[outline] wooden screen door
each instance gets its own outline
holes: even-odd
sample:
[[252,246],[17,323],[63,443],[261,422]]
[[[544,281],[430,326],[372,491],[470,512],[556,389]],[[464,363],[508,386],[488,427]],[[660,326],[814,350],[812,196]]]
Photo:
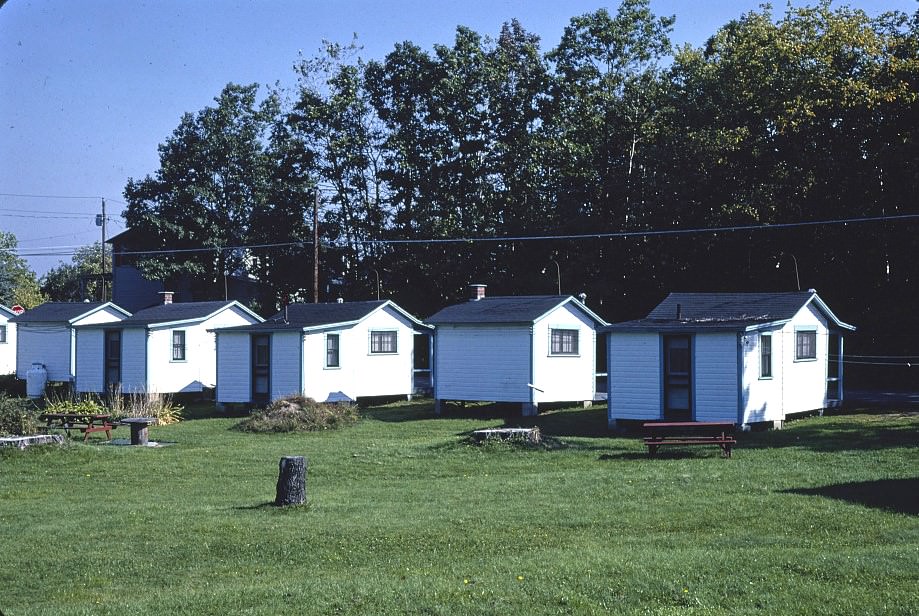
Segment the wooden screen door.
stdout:
[[119,386],[121,382],[121,330],[106,330],[104,333],[104,356],[105,378],[105,389],[108,394],[114,387]]
[[692,419],[692,393],[691,389],[692,379],[692,366],[691,337],[686,335],[664,336],[663,348],[664,352],[663,372],[664,380],[664,419],[679,421],[688,421]]
[[252,342],[251,360],[252,378],[252,399],[254,403],[267,404],[270,398],[270,335],[252,335]]

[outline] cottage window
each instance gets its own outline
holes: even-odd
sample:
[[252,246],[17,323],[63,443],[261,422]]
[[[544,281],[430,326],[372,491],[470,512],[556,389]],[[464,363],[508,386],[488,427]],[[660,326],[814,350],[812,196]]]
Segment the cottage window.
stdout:
[[397,353],[397,331],[371,331],[370,350],[371,354],[392,354]]
[[800,330],[796,332],[796,360],[803,360],[816,359],[816,330]]
[[326,367],[332,368],[336,368],[340,367],[340,356],[339,352],[340,334],[327,334],[326,339]]
[[551,329],[551,341],[550,354],[555,355],[578,355],[578,337],[579,331],[575,329]]
[[174,330],[172,334],[172,361],[182,361],[186,360],[186,332],[183,330]]
[[760,334],[760,342],[761,378],[772,378],[772,334]]
[[7,326],[5,325],[0,325],[0,343],[6,343],[7,341]]

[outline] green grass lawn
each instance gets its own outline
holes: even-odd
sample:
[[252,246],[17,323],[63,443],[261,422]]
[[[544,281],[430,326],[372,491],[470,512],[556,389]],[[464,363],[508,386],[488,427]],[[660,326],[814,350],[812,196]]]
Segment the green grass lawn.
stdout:
[[[454,410],[434,419],[429,402],[367,408],[359,425],[336,432],[280,435],[245,434],[230,429],[239,419],[198,419],[151,429],[151,439],[173,443],[157,449],[105,445],[96,434],[91,443],[0,452],[0,612],[6,616],[41,613],[94,614],[512,614],[919,614],[919,417],[915,414],[855,414],[799,420],[780,431],[741,435],[732,459],[721,459],[717,446],[665,451],[649,460],[639,439],[605,434],[605,408],[556,410],[531,420],[553,439],[542,449],[467,444],[468,431],[506,423],[488,409]],[[284,509],[272,507],[280,457],[305,454],[309,461],[307,506]]]

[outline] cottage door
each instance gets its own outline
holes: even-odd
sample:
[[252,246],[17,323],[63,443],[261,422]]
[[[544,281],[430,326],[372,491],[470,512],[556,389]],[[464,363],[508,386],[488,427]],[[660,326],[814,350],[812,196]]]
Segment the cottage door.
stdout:
[[121,330],[106,330],[104,333],[104,358],[105,392],[110,392],[116,387],[120,386],[121,380]]
[[259,334],[252,336],[251,364],[252,402],[260,404],[267,404],[270,399],[270,335]]
[[692,369],[691,338],[686,335],[664,336],[663,345],[664,354],[663,369],[664,399],[664,419],[676,421],[688,421],[692,419],[691,395]]

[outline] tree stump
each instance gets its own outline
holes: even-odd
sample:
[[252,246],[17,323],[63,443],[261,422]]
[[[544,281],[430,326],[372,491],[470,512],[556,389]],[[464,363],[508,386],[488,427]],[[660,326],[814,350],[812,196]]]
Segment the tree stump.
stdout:
[[303,505],[306,498],[306,474],[308,462],[304,456],[286,456],[281,458],[279,465],[279,475],[277,483],[275,506]]

